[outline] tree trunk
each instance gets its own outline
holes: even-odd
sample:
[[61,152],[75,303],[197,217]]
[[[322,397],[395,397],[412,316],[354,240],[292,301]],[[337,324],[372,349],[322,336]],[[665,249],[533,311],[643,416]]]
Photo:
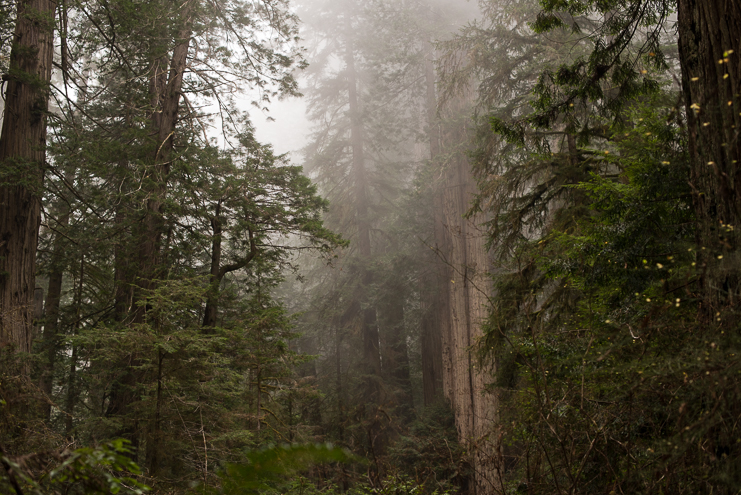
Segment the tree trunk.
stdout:
[[737,250],[739,244],[731,229],[741,227],[741,174],[738,163],[741,158],[741,141],[738,136],[741,125],[741,12],[741,3],[717,0],[679,0],[678,12],[679,47],[689,135],[689,154],[691,161],[691,181],[694,191],[694,200],[699,226],[699,244],[705,248],[701,262],[709,264],[714,262],[721,253],[727,253],[720,268],[707,267],[706,284],[706,311],[714,311],[717,304],[737,304],[741,282]]
[[[152,107],[152,128],[156,137],[155,148],[144,186],[148,194],[144,217],[132,240],[139,245],[136,257],[136,273],[139,277],[134,280],[126,321],[136,325],[146,323],[147,306],[141,303],[156,286],[159,269],[160,244],[166,228],[162,214],[171,162],[182,85],[190,43],[192,2],[188,2],[182,6],[182,23],[169,63],[169,72],[167,57],[162,57],[152,61],[150,80],[150,99]],[[132,404],[138,400],[138,390],[144,378],[135,368],[141,364],[141,357],[135,351],[120,365],[121,375],[113,382],[106,415],[121,417],[122,428],[117,434],[131,441],[133,449],[137,449],[139,443],[138,418],[127,418]],[[132,275],[127,266],[122,266],[127,271],[121,274],[125,277]],[[122,293],[122,300],[117,302],[117,306],[127,300],[126,294]],[[150,459],[150,463],[157,465],[157,459]]]
[[[54,237],[48,289],[44,322],[43,345],[45,360],[42,365],[40,388],[47,398],[51,398],[53,386],[53,380],[55,364],[60,342],[59,329],[59,314],[64,271],[64,252],[66,244],[64,237],[57,233]],[[60,200],[58,207],[58,229],[64,229],[68,226],[70,214],[68,203]],[[51,402],[44,402],[42,412],[45,419],[49,420],[51,412]],[[66,178],[71,179],[71,172]]]
[[[78,347],[73,344],[70,360],[68,377],[67,378],[67,386],[65,426],[65,434],[68,438],[72,435],[74,411],[77,400],[77,386],[76,367],[78,356]],[[73,336],[76,335],[80,325],[81,317],[82,294],[83,292],[85,271],[85,261],[83,256],[80,261],[79,276],[77,290],[75,296],[76,318],[72,330]]]
[[146,458],[148,475],[152,477],[156,477],[159,471],[159,461],[163,434],[161,427],[161,412],[163,400],[162,394],[163,378],[163,362],[165,355],[161,350],[157,350],[157,384],[155,401],[155,410],[154,419],[148,436]]
[[[464,218],[477,191],[477,186],[471,174],[470,165],[461,146],[468,142],[467,132],[456,121],[446,131],[444,138],[450,160],[447,166],[446,182],[442,197],[447,250],[446,259],[449,267],[447,284],[449,297],[449,336],[443,336],[443,359],[449,361],[451,372],[444,384],[452,403],[460,442],[469,449],[474,470],[473,486],[477,495],[493,494],[497,478],[491,462],[496,451],[493,441],[489,439],[496,417],[497,398],[484,390],[494,370],[487,366],[482,368],[476,353],[476,347],[482,334],[482,326],[487,315],[489,284],[487,275],[489,264],[485,243],[486,233],[479,226],[485,222],[481,215]],[[464,110],[458,101],[457,108],[452,108],[451,113],[459,114]]]
[[152,106],[152,125],[156,136],[155,149],[151,174],[147,177],[148,181],[147,188],[149,192],[139,245],[138,265],[140,274],[139,280],[135,287],[132,322],[140,324],[145,322],[146,305],[136,303],[145,299],[148,292],[155,288],[155,281],[158,277],[158,272],[161,240],[165,229],[162,209],[167,191],[167,183],[170,170],[182,85],[190,42],[192,21],[189,17],[193,2],[188,2],[183,7],[183,26],[178,35],[177,43],[174,48],[169,65],[169,76],[167,70],[168,65],[165,56],[152,62],[150,80],[150,95]]
[[[348,40],[346,59],[346,67],[348,83],[349,111],[351,124],[352,170],[353,175],[356,210],[356,224],[358,231],[357,244],[360,275],[360,301],[362,324],[363,348],[363,359],[367,374],[379,376],[381,371],[381,366],[378,329],[376,321],[376,309],[369,302],[368,291],[374,277],[370,269],[371,257],[370,225],[368,215],[368,187],[363,146],[364,142],[362,117],[358,100],[357,79],[352,43]],[[376,396],[376,401],[378,392],[376,383],[368,383],[367,393],[369,397]]]
[[253,232],[249,227],[248,230],[248,235],[250,243],[250,251],[246,257],[234,263],[222,266],[221,262],[222,246],[222,219],[220,215],[221,211],[221,201],[216,206],[215,216],[211,218],[212,232],[213,231],[210,273],[210,286],[207,297],[202,327],[206,329],[214,327],[217,323],[219,290],[221,282],[226,274],[246,267],[257,255],[257,247]]
[[212,234],[213,232],[210,273],[210,287],[207,295],[207,299],[204,313],[203,326],[205,328],[213,327],[217,324],[218,294],[220,282],[219,273],[221,265],[221,253],[222,227],[220,213],[221,203],[217,204],[215,215],[211,220]]
[[[445,242],[442,219],[441,187],[437,184],[433,184],[431,193],[432,203],[430,209],[433,220],[434,246],[432,245],[431,268],[424,277],[421,291],[422,299],[421,344],[424,405],[431,405],[443,391],[443,358],[442,335],[448,333],[447,323],[449,319],[447,298],[448,268],[440,259],[440,255],[448,252],[443,246]],[[434,52],[430,44],[425,63],[427,130],[431,163],[435,166],[439,160],[440,152],[440,123],[437,115],[436,76],[433,62]]]
[[384,379],[384,383],[391,386],[396,405],[404,418],[411,420],[413,416],[414,404],[413,402],[406,334],[404,323],[404,296],[401,284],[396,283],[387,285],[382,289],[383,295],[379,306],[381,339],[384,344],[382,348]]
[[10,58],[10,73],[2,76],[7,82],[4,115],[0,137],[0,261],[0,348],[11,345],[19,352],[30,353],[33,327],[33,299],[35,287],[35,260],[40,222],[41,192],[45,159],[46,131],[46,117],[48,106],[48,83],[51,75],[55,2],[47,0],[18,0],[17,5],[17,18]]

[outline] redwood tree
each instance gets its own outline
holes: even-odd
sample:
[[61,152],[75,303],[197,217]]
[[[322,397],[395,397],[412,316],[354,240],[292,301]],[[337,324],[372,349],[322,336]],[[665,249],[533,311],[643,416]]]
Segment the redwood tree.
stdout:
[[45,159],[46,119],[48,104],[48,85],[51,75],[55,2],[48,0],[22,0],[17,2],[17,15],[8,73],[2,76],[7,85],[2,133],[0,140],[0,346],[12,345],[19,351],[30,353],[33,318],[32,304],[35,286],[35,262],[41,207],[40,197]]
[[[729,233],[741,220],[741,173],[737,164],[741,157],[741,145],[738,134],[741,123],[741,75],[741,3],[716,0],[679,0],[678,5],[679,45],[683,88],[689,132],[689,148],[691,163],[691,183],[693,187],[695,208],[699,226],[699,240],[711,258],[702,261],[706,263],[723,251],[735,250],[739,246]],[[738,267],[723,266],[707,275],[708,302],[711,306],[723,300],[733,303],[739,292]]]

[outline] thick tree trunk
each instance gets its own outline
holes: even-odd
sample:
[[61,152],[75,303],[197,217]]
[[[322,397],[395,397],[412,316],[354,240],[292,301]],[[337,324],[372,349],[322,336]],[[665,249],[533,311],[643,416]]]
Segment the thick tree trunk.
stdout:
[[48,106],[48,83],[51,75],[55,2],[47,0],[18,0],[17,5],[17,19],[10,58],[10,73],[2,76],[7,82],[4,115],[0,137],[0,268],[0,349],[10,344],[19,352],[30,352],[33,327],[33,301],[35,285],[35,260],[40,222],[41,192],[45,159],[46,133],[46,117]]
[[722,252],[727,253],[721,266],[716,268],[708,267],[705,283],[706,291],[706,311],[715,311],[716,304],[738,304],[741,281],[738,253],[739,242],[732,229],[741,229],[741,171],[738,163],[741,158],[741,141],[738,134],[741,129],[741,17],[741,3],[736,1],[706,0],[679,0],[678,12],[679,47],[689,133],[689,147],[692,172],[691,181],[700,234],[699,244],[705,248],[703,263],[713,263]]
[[[443,337],[443,359],[449,360],[450,376],[444,380],[446,396],[450,397],[455,415],[459,439],[471,452],[474,471],[473,485],[477,495],[494,494],[496,475],[491,462],[495,453],[494,443],[489,439],[496,417],[497,398],[484,390],[494,371],[488,366],[482,369],[476,354],[476,346],[482,334],[482,326],[487,314],[489,286],[487,274],[489,263],[485,245],[486,233],[479,226],[485,221],[480,215],[464,218],[477,191],[477,186],[471,174],[470,165],[460,145],[469,141],[464,128],[454,121],[445,133],[444,142],[451,158],[447,165],[446,185],[442,195],[447,251],[446,259],[449,267],[447,284],[449,297],[449,324],[448,335]],[[452,110],[460,112],[460,108]]]
[[192,21],[189,17],[192,3],[188,1],[183,8],[184,26],[178,34],[178,42],[173,51],[169,66],[169,75],[167,59],[163,57],[153,62],[150,79],[150,95],[152,107],[152,124],[156,138],[153,160],[147,179],[147,188],[149,192],[139,245],[138,268],[140,276],[134,292],[133,322],[139,324],[145,322],[146,305],[136,304],[147,297],[147,293],[155,288],[155,284],[158,274],[161,241],[166,228],[162,215],[171,163],[182,85],[190,42]]

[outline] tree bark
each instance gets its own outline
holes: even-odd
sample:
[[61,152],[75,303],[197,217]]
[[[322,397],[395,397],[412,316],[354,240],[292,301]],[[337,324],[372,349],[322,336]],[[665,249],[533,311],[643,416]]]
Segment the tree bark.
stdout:
[[221,282],[226,274],[246,267],[257,256],[257,248],[252,229],[248,229],[248,233],[250,244],[250,251],[248,255],[241,260],[231,264],[223,266],[221,265],[222,251],[222,230],[221,203],[217,203],[215,215],[211,220],[212,230],[213,231],[210,273],[210,286],[207,296],[202,327],[207,328],[216,327],[218,310],[219,289]]
[[162,209],[167,191],[168,176],[170,171],[179,106],[183,80],[190,43],[192,18],[191,20],[192,1],[183,5],[183,26],[178,34],[177,43],[173,50],[168,69],[168,62],[165,56],[152,62],[150,80],[150,95],[152,107],[152,125],[156,138],[153,160],[148,177],[147,188],[149,192],[139,244],[138,267],[141,275],[134,291],[133,323],[140,324],[145,322],[146,305],[136,303],[145,299],[148,292],[155,288],[155,281],[158,277],[158,271],[161,241],[165,228]]
[[216,205],[216,211],[214,216],[211,220],[212,232],[212,245],[210,275],[210,282],[211,286],[208,293],[204,314],[203,325],[204,328],[214,327],[217,321],[218,299],[219,283],[220,285],[219,273],[221,266],[222,221],[220,215],[221,202]]
[[708,269],[705,282],[706,292],[706,311],[715,311],[714,306],[721,304],[738,304],[741,281],[737,251],[739,243],[731,230],[741,228],[741,174],[738,163],[741,158],[741,141],[738,136],[741,125],[741,3],[716,0],[679,0],[678,5],[678,24],[681,67],[689,134],[689,154],[691,161],[691,181],[699,229],[699,244],[705,248],[701,262],[710,264],[723,252],[729,253],[719,269]]
[[[448,335],[443,337],[443,359],[449,360],[450,376],[444,379],[446,395],[451,398],[460,442],[469,450],[474,471],[473,482],[475,495],[493,494],[497,479],[491,462],[496,452],[494,443],[490,438],[496,417],[497,400],[493,394],[486,392],[486,385],[494,371],[491,366],[483,366],[477,357],[476,347],[482,334],[482,326],[487,315],[488,295],[491,291],[487,276],[489,262],[485,245],[486,233],[481,227],[485,219],[479,214],[464,218],[478,189],[464,150],[461,145],[469,141],[465,128],[453,120],[450,126],[446,126],[443,144],[450,158],[447,164],[446,182],[442,196],[447,254],[445,258],[449,267],[447,285],[449,302]],[[452,102],[449,111],[453,117],[465,111],[464,101]]]
[[[72,436],[74,413],[75,407],[77,400],[77,379],[76,374],[77,370],[76,366],[78,357],[78,347],[73,345],[70,360],[67,382],[67,387],[65,425],[65,434],[68,438]],[[76,320],[72,330],[73,336],[76,335],[79,328],[81,317],[81,309],[85,272],[85,261],[84,256],[80,260],[79,275],[76,293],[75,296]]]
[[55,2],[47,0],[18,0],[17,5],[17,18],[10,58],[9,74],[2,76],[7,82],[4,115],[0,137],[0,165],[2,172],[0,179],[0,348],[11,345],[19,352],[30,353],[33,327],[33,300],[35,285],[35,261],[40,222],[41,198],[46,140],[46,117],[48,109],[48,85],[51,75]]

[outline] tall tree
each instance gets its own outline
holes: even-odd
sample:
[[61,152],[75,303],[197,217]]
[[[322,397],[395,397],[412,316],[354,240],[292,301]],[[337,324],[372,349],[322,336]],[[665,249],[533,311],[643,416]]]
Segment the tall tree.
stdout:
[[2,181],[0,189],[0,343],[5,346],[11,345],[21,352],[30,352],[33,326],[33,296],[35,288],[35,263],[41,208],[41,189],[44,176],[49,85],[52,67],[53,37],[56,3],[49,0],[17,1],[16,21],[8,73],[2,77],[7,83],[2,131],[0,135],[0,165],[2,169]]
[[[722,260],[735,257],[734,233],[726,223],[735,195],[723,193],[722,181],[731,177],[734,169],[717,170],[713,153],[731,156],[736,123],[729,110],[737,104],[732,93],[724,93],[738,40],[737,13],[731,8],[728,22],[716,16],[717,2],[546,2],[528,7],[521,2],[488,2],[488,14],[502,13],[510,19],[480,31],[475,25],[460,38],[468,52],[465,67],[480,70],[481,140],[477,153],[481,191],[477,207],[491,211],[491,243],[499,259],[485,350],[497,355],[497,384],[504,392],[502,425],[505,437],[523,439],[500,461],[502,493],[519,486],[532,493],[574,493],[610,485],[617,492],[737,490],[733,465],[703,455],[696,443],[726,446],[724,421],[738,412],[738,379],[728,379],[727,370],[737,369],[737,339],[720,339],[727,331],[724,312],[735,313],[736,268]],[[686,106],[672,109],[671,70],[681,67]],[[720,369],[698,354],[703,338],[713,349],[722,344],[727,350]],[[673,452],[663,461],[637,461],[627,450],[657,453],[663,444]],[[677,413],[672,406],[671,383],[691,385]],[[686,406],[695,403],[712,404],[713,420],[706,423],[703,411]],[[607,433],[612,418],[620,418],[623,433]],[[597,435],[621,443],[620,453],[603,444]],[[551,43],[553,36],[563,36],[570,53]],[[677,32],[680,46],[679,59],[671,59]],[[713,138],[699,135],[713,125],[719,126]],[[697,261],[690,240],[694,235],[701,249]],[[535,33],[529,32],[520,15],[529,16]],[[679,8],[678,24],[671,23],[671,12]],[[707,469],[719,473],[701,482]],[[721,29],[708,29],[711,17]],[[694,213],[688,186],[694,188]],[[705,76],[713,89],[704,93]],[[549,40],[537,37],[547,31]]]
[[[689,148],[692,166],[692,182],[695,195],[695,207],[701,232],[700,242],[712,253],[702,260],[706,264],[719,252],[733,252],[739,248],[735,235],[729,235],[724,226],[737,226],[741,220],[741,195],[737,192],[741,186],[741,172],[738,164],[741,159],[741,145],[737,129],[741,128],[741,13],[741,4],[716,1],[680,0],[678,4],[678,31],[682,82],[689,132]],[[710,316],[717,311],[719,303],[736,305],[741,294],[741,276],[735,267],[725,266],[716,273],[707,272],[708,301],[706,309]]]

